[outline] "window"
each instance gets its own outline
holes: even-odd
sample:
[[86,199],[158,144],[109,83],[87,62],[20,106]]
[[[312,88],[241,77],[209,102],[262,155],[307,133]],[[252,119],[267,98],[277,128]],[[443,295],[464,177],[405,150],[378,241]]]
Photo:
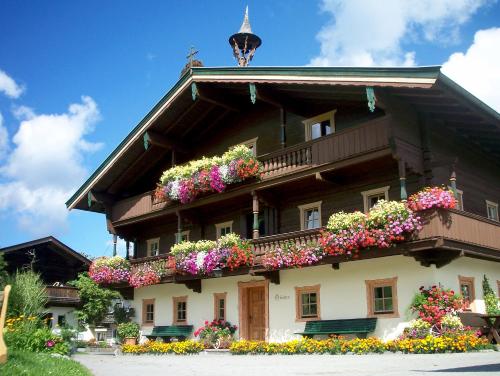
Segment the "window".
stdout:
[[389,194],[388,194],[390,186],[386,186],[384,187],[378,188],[366,191],[361,192],[363,199],[364,210],[366,214],[379,200],[389,200]]
[[367,306],[368,316],[371,317],[377,316],[378,317],[399,317],[397,295],[397,277],[392,278],[372,280],[366,280]]
[[499,221],[498,204],[499,203],[496,203],[486,200],[487,216],[490,219],[495,221]]
[[[458,189],[456,190],[457,194],[457,198],[456,196],[457,202],[456,209],[459,210],[464,210],[463,199],[463,191]],[[451,186],[448,186],[449,189],[452,190]]]
[[312,229],[321,227],[321,207],[322,201],[312,203],[298,206],[300,213],[300,218],[301,230]]
[[229,222],[220,223],[215,225],[216,227],[216,233],[217,239],[221,237],[222,236],[227,235],[227,234],[232,232],[232,227],[233,221],[227,221]]
[[177,242],[185,241],[189,241],[190,230],[186,230],[181,232],[181,236],[180,241],[178,241],[178,233],[175,234],[176,243]]
[[187,323],[187,296],[183,296],[181,297],[173,297],[173,306],[174,310],[173,315],[173,324],[184,325]]
[[64,327],[66,324],[66,319],[65,315],[58,315],[57,324],[60,327]]
[[303,321],[316,320],[320,319],[320,285],[314,285],[316,286],[295,287],[296,297],[296,321]]
[[217,320],[226,320],[226,293],[214,293],[214,319]]
[[305,140],[307,141],[319,138],[335,132],[335,126],[334,117],[336,110],[331,111],[309,119],[304,120],[303,122],[305,126]]
[[159,255],[159,246],[160,238],[153,238],[155,239],[151,239],[147,240],[147,256],[155,256]]
[[237,145],[243,145],[247,146],[250,150],[252,150],[254,156],[257,156],[257,143],[258,137],[255,137],[255,138],[242,142],[239,144]]
[[460,293],[464,301],[464,309],[471,310],[475,299],[474,278],[470,277],[459,276],[459,281]]
[[153,325],[154,323],[155,309],[155,300],[153,299],[143,299],[142,310],[142,321],[143,325]]

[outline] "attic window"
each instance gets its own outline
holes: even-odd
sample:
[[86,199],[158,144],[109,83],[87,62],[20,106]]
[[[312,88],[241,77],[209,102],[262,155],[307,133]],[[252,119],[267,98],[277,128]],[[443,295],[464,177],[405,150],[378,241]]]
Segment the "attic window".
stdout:
[[331,111],[303,121],[305,128],[305,140],[307,141],[319,138],[330,134],[335,132],[335,124],[334,117],[336,110]]

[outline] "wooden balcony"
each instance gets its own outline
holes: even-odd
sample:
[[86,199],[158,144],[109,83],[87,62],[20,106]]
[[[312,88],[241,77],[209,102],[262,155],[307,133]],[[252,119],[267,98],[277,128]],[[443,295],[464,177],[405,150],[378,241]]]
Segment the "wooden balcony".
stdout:
[[[361,250],[356,259],[346,256],[326,256],[317,264],[331,264],[335,268],[339,268],[340,263],[363,259],[368,259],[398,255],[402,255],[413,258],[424,266],[434,265],[441,267],[460,257],[464,256],[500,262],[500,223],[465,212],[454,210],[435,210],[423,215],[424,219],[423,228],[413,240],[385,249],[374,248]],[[246,267],[232,271],[224,270],[222,277],[248,274],[265,276],[275,283],[279,283],[279,273],[275,271],[268,271],[262,266],[261,259],[264,254],[286,243],[292,242],[298,245],[318,244],[321,234],[322,228],[318,228],[263,237],[251,240],[254,250],[254,265],[250,268]],[[200,279],[213,278],[215,276],[203,276],[179,275],[172,272],[162,278],[162,283],[184,283],[189,288],[201,290]],[[144,262],[166,259],[170,254],[162,254],[157,256],[131,260],[134,269]]]
[[[378,119],[310,141],[302,143],[258,157],[263,164],[262,181],[244,184],[234,187],[228,187],[227,193],[233,193],[243,189],[258,189],[259,184],[264,184],[268,181],[290,175],[292,179],[295,173],[311,170],[311,172],[321,171],[322,168],[326,169],[333,164],[365,156],[369,159],[371,154],[389,149],[388,125],[391,119],[385,116]],[[117,202],[112,208],[112,222],[118,222],[138,217],[148,214],[158,212],[165,208],[172,207],[178,204],[167,201],[159,203],[154,201],[153,192],[149,191]]]
[[61,306],[76,306],[80,304],[80,299],[77,288],[64,286],[46,286],[45,288],[48,298],[48,305]]

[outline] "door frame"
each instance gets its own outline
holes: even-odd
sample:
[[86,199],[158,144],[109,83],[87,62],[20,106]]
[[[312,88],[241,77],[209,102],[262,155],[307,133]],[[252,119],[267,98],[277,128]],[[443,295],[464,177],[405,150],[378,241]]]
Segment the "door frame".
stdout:
[[238,282],[238,302],[239,324],[239,339],[248,339],[248,334],[247,332],[248,324],[247,320],[248,316],[248,307],[246,299],[247,295],[247,289],[254,287],[264,287],[264,311],[265,333],[265,341],[268,341],[269,329],[269,280],[253,280],[246,282]]

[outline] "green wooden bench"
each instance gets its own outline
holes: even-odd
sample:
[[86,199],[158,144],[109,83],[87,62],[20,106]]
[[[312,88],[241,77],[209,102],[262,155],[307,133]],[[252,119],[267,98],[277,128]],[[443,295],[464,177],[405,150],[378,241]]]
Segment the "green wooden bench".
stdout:
[[165,341],[170,342],[173,337],[180,340],[184,340],[189,337],[193,330],[193,325],[177,325],[175,326],[155,326],[152,331],[151,334],[145,335],[149,340],[156,340],[157,338],[161,338]]
[[313,338],[316,335],[331,335],[356,334],[358,337],[365,338],[367,334],[374,331],[376,326],[377,318],[360,318],[356,319],[349,319],[327,320],[307,321],[304,332],[297,332],[294,334],[299,334],[305,337]]

